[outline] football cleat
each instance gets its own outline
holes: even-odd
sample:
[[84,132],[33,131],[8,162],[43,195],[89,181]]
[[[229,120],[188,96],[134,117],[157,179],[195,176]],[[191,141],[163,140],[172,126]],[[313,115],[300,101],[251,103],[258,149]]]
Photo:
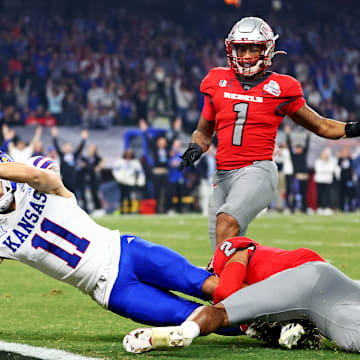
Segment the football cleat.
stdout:
[[[278,322],[268,323],[260,321],[256,321],[246,326],[241,325],[241,327],[247,336],[252,338],[266,342],[270,347],[279,347],[279,345],[284,348],[311,349],[319,349],[321,346],[322,337],[318,329],[311,323],[305,320],[299,320],[295,323],[283,322]],[[297,331],[302,333],[299,337],[295,336]],[[303,331],[300,331],[302,327]]]
[[305,333],[305,331],[302,325],[297,323],[290,323],[282,327],[279,340],[279,345],[287,348],[290,349],[297,346],[300,339]]
[[146,328],[140,328],[132,331],[124,337],[123,341],[123,345],[124,349],[128,352],[135,353],[141,353],[153,350],[159,349],[168,349],[176,347],[183,347],[191,345],[192,339],[184,337],[182,329],[177,326],[175,327],[168,327]]

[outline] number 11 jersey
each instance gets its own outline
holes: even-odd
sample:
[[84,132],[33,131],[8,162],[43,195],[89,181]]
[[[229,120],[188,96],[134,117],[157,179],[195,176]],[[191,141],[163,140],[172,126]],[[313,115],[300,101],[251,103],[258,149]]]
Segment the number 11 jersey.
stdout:
[[200,90],[205,96],[205,100],[202,115],[207,121],[215,121],[215,129],[217,133],[218,145],[216,157],[218,170],[228,170],[237,169],[249,165],[255,161],[264,160],[272,160],[277,130],[285,115],[290,116],[305,104],[301,84],[291,76],[278,74],[273,72],[267,72],[264,77],[252,81],[242,80],[231,68],[213,68],[201,82]]
[[[31,188],[26,184],[17,184],[15,195],[16,210],[9,213],[0,215],[0,257],[14,259],[31,266],[45,273],[54,278],[68,283],[78,288],[88,295],[94,288],[99,279],[104,273],[108,274],[109,283],[115,282],[120,256],[120,235],[118,231],[112,231],[97,224],[78,206],[75,197],[67,198],[55,195],[42,193]],[[108,269],[112,264],[116,265],[112,272]]]

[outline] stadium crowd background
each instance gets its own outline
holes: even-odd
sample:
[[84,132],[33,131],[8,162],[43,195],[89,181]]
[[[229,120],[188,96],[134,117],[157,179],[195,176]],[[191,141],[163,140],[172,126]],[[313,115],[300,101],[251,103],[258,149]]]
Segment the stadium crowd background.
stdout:
[[[244,16],[255,15],[263,17],[280,36],[275,48],[287,51],[288,55],[276,57],[271,70],[292,75],[301,81],[307,102],[323,115],[345,122],[360,119],[360,49],[358,41],[360,8],[355,0],[312,1],[242,0],[239,8],[224,4],[221,0],[143,1],[83,1],[1,0],[0,5],[0,116],[3,148],[22,159],[38,153],[60,160],[59,152],[63,152],[63,162],[67,162],[69,174],[63,173],[65,183],[71,177],[74,191],[78,192],[86,211],[101,214],[104,208],[108,213],[119,208],[124,212],[202,211],[206,216],[206,200],[211,189],[210,180],[214,167],[213,154],[206,156],[196,170],[189,169],[182,175],[177,169],[179,158],[199,118],[202,102],[199,86],[202,79],[213,66],[227,66],[223,41],[234,22]],[[311,134],[309,149],[306,153],[306,170],[310,175],[306,194],[301,195],[296,178],[297,161],[303,161],[304,156],[291,157],[287,147],[286,124],[291,126],[292,147],[304,147],[307,135],[286,118],[278,136],[280,155],[277,160],[280,172],[279,197],[274,199],[273,208],[282,211],[312,211],[318,209],[321,214],[330,214],[333,210],[354,211],[360,207],[360,145],[356,140],[335,142],[325,141]],[[159,165],[155,156],[158,136],[165,136],[168,162]],[[324,191],[323,184],[329,201],[324,204],[315,194]],[[71,146],[83,145],[82,153],[75,154]],[[40,125],[45,129],[35,131],[35,138],[30,143],[35,127]],[[64,145],[53,143],[58,137]],[[183,205],[175,196],[185,199]],[[157,166],[166,170],[153,171]],[[125,197],[128,205],[119,200]],[[89,135],[80,129],[88,129]]]

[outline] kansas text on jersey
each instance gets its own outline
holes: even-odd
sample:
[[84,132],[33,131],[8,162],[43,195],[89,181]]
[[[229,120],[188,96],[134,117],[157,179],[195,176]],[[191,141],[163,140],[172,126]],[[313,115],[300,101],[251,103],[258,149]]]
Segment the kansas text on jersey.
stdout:
[[112,263],[118,264],[120,253],[120,236],[118,231],[112,231],[97,224],[78,206],[75,197],[67,198],[50,194],[45,194],[31,188],[25,184],[19,184],[18,189],[15,194],[16,211],[0,215],[0,257],[14,259],[38,269],[56,279],[61,280],[77,287],[85,293],[89,294],[95,287],[100,277],[106,272],[110,278],[109,285],[115,281],[117,274],[117,265],[112,275],[108,270]]

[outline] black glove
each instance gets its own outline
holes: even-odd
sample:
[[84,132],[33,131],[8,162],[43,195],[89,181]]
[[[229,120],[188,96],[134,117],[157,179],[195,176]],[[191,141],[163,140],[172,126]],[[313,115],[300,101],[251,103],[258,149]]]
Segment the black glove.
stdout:
[[356,121],[358,122],[350,122],[345,125],[345,133],[348,138],[355,137],[356,137],[360,136],[360,121]]
[[181,171],[186,167],[190,166],[194,167],[194,162],[200,158],[202,153],[202,149],[201,146],[196,143],[190,143],[187,149],[181,157],[182,160],[179,166],[179,170]]

